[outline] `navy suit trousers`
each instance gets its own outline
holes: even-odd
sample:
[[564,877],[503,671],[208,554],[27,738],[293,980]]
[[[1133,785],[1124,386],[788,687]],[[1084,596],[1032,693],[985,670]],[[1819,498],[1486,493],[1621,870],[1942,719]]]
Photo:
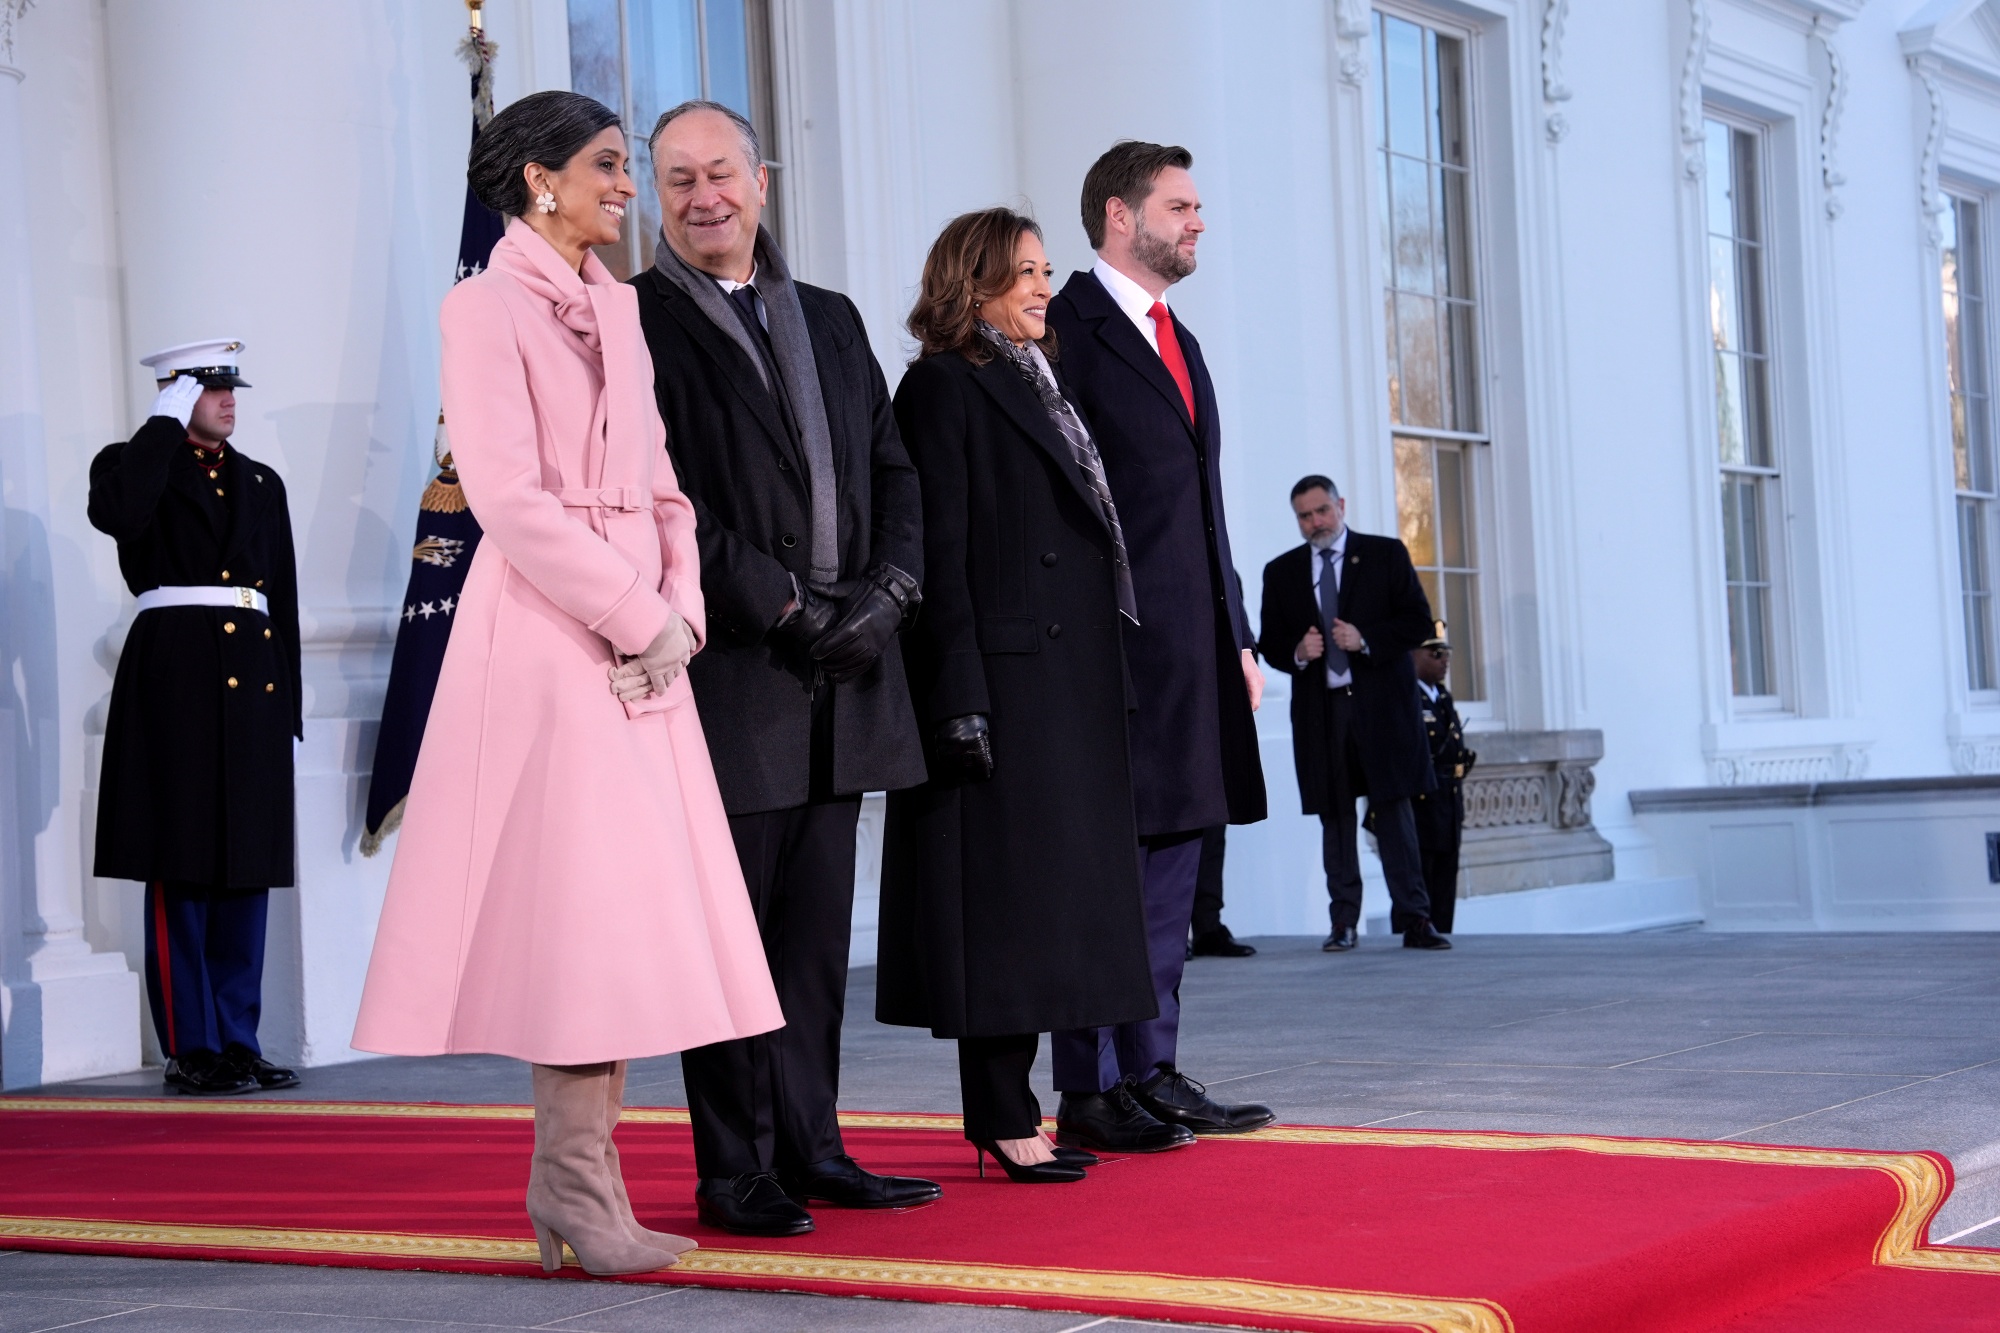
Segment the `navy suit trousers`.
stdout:
[[1140,838],[1138,849],[1150,965],[1159,1012],[1156,1018],[1107,1027],[1054,1032],[1051,1041],[1054,1084],[1058,1092],[1090,1093],[1106,1091],[1126,1076],[1143,1083],[1160,1067],[1175,1064],[1180,1006],[1179,995],[1203,842],[1203,831]]
[[220,1054],[233,1047],[261,1056],[257,1033],[261,1011],[261,990],[269,890],[265,889],[230,891],[166,881],[147,885],[145,909],[146,982],[153,1021],[163,1053],[171,1059],[201,1053]]

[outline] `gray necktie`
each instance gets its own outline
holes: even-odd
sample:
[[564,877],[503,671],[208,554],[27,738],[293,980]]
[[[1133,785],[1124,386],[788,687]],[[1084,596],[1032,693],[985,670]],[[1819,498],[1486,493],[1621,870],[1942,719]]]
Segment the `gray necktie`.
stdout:
[[1318,597],[1325,648],[1324,662],[1327,668],[1333,675],[1346,674],[1350,669],[1348,654],[1334,643],[1332,627],[1338,616],[1338,554],[1336,548],[1329,546],[1320,552],[1321,570],[1318,585]]

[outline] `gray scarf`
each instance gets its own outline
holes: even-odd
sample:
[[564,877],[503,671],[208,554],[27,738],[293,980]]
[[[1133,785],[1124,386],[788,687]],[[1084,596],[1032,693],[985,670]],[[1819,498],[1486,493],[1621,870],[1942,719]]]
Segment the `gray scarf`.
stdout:
[[1098,449],[1074,407],[1064,398],[1037,345],[1019,346],[982,318],[975,322],[975,331],[1017,371],[1035,393],[1052,422],[1068,444],[1075,462],[1097,502],[1112,539],[1115,587],[1120,613],[1135,626],[1139,625],[1134,583],[1121,524]]
[[675,253],[662,233],[657,243],[655,269],[692,299],[715,327],[737,344],[749,358],[767,389],[787,399],[805,456],[810,488],[811,545],[809,583],[824,588],[839,579],[838,509],[832,443],[811,340],[799,298],[781,251],[767,230],[760,226],[755,252],[755,287],[764,304],[772,350],[782,385],[769,384],[765,358],[713,277],[692,266]]

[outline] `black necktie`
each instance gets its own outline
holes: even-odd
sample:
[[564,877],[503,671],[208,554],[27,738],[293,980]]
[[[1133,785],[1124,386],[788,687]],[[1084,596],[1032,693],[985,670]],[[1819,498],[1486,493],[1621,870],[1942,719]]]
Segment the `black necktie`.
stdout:
[[787,429],[796,436],[797,430],[788,396],[776,362],[774,349],[768,332],[759,316],[760,299],[753,285],[746,283],[734,288],[727,294],[733,309],[762,356],[763,368],[773,397],[779,408]]
[[1330,546],[1319,552],[1321,563],[1320,577],[1318,581],[1318,598],[1325,651],[1325,663],[1329,671],[1336,675],[1347,673],[1350,668],[1347,653],[1333,642],[1332,625],[1338,617],[1338,555],[1336,549]]

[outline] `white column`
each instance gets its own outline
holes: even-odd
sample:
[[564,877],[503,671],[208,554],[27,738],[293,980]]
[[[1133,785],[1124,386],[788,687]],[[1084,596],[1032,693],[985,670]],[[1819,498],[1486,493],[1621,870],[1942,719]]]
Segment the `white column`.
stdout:
[[[119,954],[93,952],[84,936],[79,878],[55,817],[61,793],[54,578],[49,537],[49,501],[33,314],[30,236],[19,192],[0,204],[0,504],[0,781],[0,1062],[0,1079],[8,1089],[131,1069],[139,1065],[139,980]],[[21,70],[0,63],[0,180],[27,180],[22,148]]]

